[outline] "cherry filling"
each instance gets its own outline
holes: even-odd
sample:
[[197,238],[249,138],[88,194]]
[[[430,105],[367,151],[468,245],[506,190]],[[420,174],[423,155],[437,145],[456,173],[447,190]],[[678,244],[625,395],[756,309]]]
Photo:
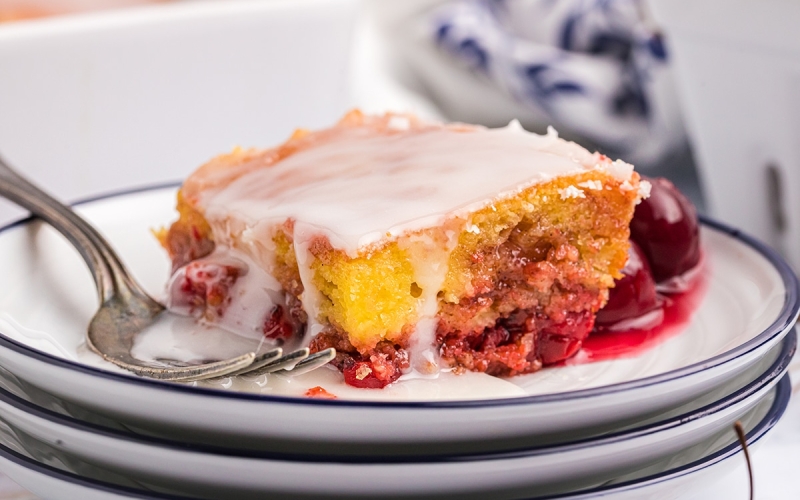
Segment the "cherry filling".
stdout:
[[320,386],[316,386],[307,390],[305,394],[306,397],[321,399],[327,399],[331,400],[333,399],[337,399],[337,396]]
[[177,221],[174,225],[175,227],[167,233],[164,242],[172,259],[172,271],[173,273],[185,265],[208,255],[214,250],[215,246],[213,241],[203,234],[198,226],[180,221]]
[[291,338],[295,332],[295,326],[286,313],[283,306],[277,305],[266,315],[263,327],[263,333],[266,338],[277,340],[287,340]]
[[388,341],[381,341],[375,347],[366,352],[360,352],[350,343],[346,334],[333,328],[328,328],[316,336],[308,346],[313,353],[332,347],[337,350],[336,358],[330,363],[343,373],[346,384],[361,388],[382,388],[398,379],[409,367],[408,353],[398,345]]
[[364,361],[352,361],[351,363],[347,363],[342,369],[345,381],[349,385],[360,388],[370,388],[377,389],[382,388],[395,380],[388,379],[380,379],[376,374],[373,363]]
[[[246,264],[235,259],[220,259],[208,258],[193,261],[176,271],[170,286],[169,306],[173,311],[205,320],[225,327],[237,328],[236,315],[228,310],[233,298],[239,294],[234,288],[241,277],[246,275],[248,271]],[[300,301],[293,296],[287,294],[285,304],[279,304],[266,308],[261,330],[266,338],[278,341],[285,341],[302,335],[307,321],[307,317]],[[226,318],[226,314],[233,316],[233,320]]]
[[574,356],[581,347],[583,342],[593,329],[593,319],[588,310],[581,313],[570,313],[563,322],[555,323],[548,321],[541,326],[537,348],[537,355],[544,366],[555,364]]
[[442,358],[448,363],[497,376],[509,376],[536,371],[542,367],[560,362],[572,356],[580,349],[582,342],[591,332],[593,324],[593,317],[590,311],[568,312],[558,321],[532,310],[519,309],[513,312],[509,317],[498,320],[494,326],[477,333],[465,337],[454,334],[443,336],[441,350]]
[[661,325],[667,313],[671,317],[689,317],[676,311],[685,309],[685,305],[674,296],[668,299],[657,291],[657,285],[679,278],[697,267],[700,259],[699,228],[696,211],[691,202],[666,179],[652,179],[651,196],[639,204],[631,223],[631,243],[628,262],[622,271],[623,275],[609,292],[609,300],[593,319],[589,310],[582,313],[570,312],[557,322],[529,310],[518,310],[505,319],[498,320],[494,326],[462,339],[446,337],[442,340],[441,351],[444,359],[452,364],[496,375],[511,375],[533,371],[539,366],[552,365],[566,360],[578,353],[591,331],[600,336],[604,332],[648,332]]
[[184,311],[187,315],[204,318],[210,321],[220,318],[231,301],[230,292],[238,279],[246,270],[238,266],[221,264],[200,260],[189,263],[185,266],[172,288],[171,301],[171,308]]

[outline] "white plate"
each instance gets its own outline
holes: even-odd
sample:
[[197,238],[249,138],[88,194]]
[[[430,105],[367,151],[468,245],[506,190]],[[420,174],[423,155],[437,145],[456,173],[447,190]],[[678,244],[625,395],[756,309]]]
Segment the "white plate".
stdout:
[[[743,461],[741,445],[731,429],[722,432],[716,437],[630,475],[617,478],[607,485],[579,494],[554,495],[547,500],[561,499],[582,500],[597,498],[612,498],[616,500],[640,500],[644,499],[671,500],[705,500],[713,497],[713,488],[710,493],[704,487],[713,486],[731,472],[739,468]],[[763,438],[775,425],[785,412],[792,394],[791,382],[787,374],[779,383],[774,392],[762,401],[759,406],[741,419],[747,438],[748,448],[751,453],[755,451]],[[747,498],[746,489],[739,498]]]
[[[37,223],[22,223],[0,230],[0,270],[5,286],[0,295],[0,361],[10,372],[47,391],[134,426],[205,442],[265,449],[279,442],[298,440],[336,448],[378,443],[465,443],[558,433],[607,426],[678,406],[716,387],[745,370],[780,341],[798,316],[797,278],[773,251],[734,231],[707,221],[702,231],[708,290],[686,330],[634,358],[545,369],[535,374],[504,380],[480,374],[404,382],[389,390],[345,390],[343,384],[332,388],[342,399],[330,401],[271,395],[282,387],[294,395],[318,383],[303,376],[291,380],[272,378],[260,394],[164,383],[121,373],[87,352],[83,344],[84,329],[97,303],[92,281],[77,253],[49,228]],[[173,219],[174,187],[116,195],[82,205],[81,211],[108,236],[145,286],[158,294],[168,274],[168,261],[148,231]],[[382,398],[425,399],[429,401],[355,401]],[[341,381],[339,374],[318,370],[313,377],[326,376]],[[483,386],[483,394],[501,398],[481,401],[474,392]]]
[[[614,429],[613,434],[639,432],[645,428],[665,427],[676,420],[688,421],[744,401],[772,386],[785,373],[797,347],[797,333],[793,330],[776,346],[749,368],[709,393],[670,411]],[[39,439],[51,443],[63,442],[63,425],[71,426],[76,424],[87,428],[119,435],[128,435],[133,432],[129,427],[48,393],[16,377],[0,366],[0,415],[10,421],[22,412],[41,416],[45,421],[27,432]],[[405,457],[425,458],[464,455],[458,445],[448,446],[439,443],[432,446],[417,445],[411,450],[393,449],[388,457],[385,450],[380,450],[382,460],[409,460]],[[561,445],[603,437],[604,433],[575,432],[565,440],[548,440],[549,436],[519,437],[510,449],[517,450],[543,449],[548,445]],[[325,461],[336,457],[317,449],[313,444],[306,449],[300,449],[295,445],[280,452],[296,456],[301,454],[304,461]],[[166,443],[174,447],[187,446],[168,434],[150,436],[146,434],[138,436],[147,441],[149,437],[161,438],[153,442]],[[249,450],[223,448],[225,454],[236,455],[246,451],[248,456],[256,456]],[[192,442],[193,449],[204,449],[213,453],[216,449]],[[487,443],[483,450],[502,449],[501,444]],[[679,435],[685,428],[671,430]],[[736,413],[734,408],[725,410],[730,414]],[[376,454],[369,454],[370,460],[375,460]],[[24,423],[18,426],[24,430],[28,424]],[[713,419],[705,419],[705,423],[714,423]],[[47,421],[55,421],[56,425],[51,425]]]
[[178,500],[179,497],[155,495],[142,490],[129,489],[110,483],[88,479],[41,464],[23,455],[13,453],[0,445],[0,469],[15,482],[21,485],[41,498],[50,499],[112,500],[135,499],[171,499]]
[[[434,476],[434,470],[442,471],[442,463],[407,465],[424,473],[420,476],[409,477],[402,473],[403,466],[395,466],[397,475],[387,482],[377,483],[375,476],[382,476],[384,464],[362,465],[357,472],[351,464],[332,464],[328,467],[337,475],[317,475],[320,464],[300,463],[293,472],[266,461],[260,471],[262,479],[291,474],[296,477],[283,477],[281,483],[297,483],[297,489],[281,492],[281,497],[308,496],[377,496],[392,498],[414,495],[439,496],[454,498],[567,498],[584,499],[610,496],[616,499],[657,498],[661,500],[680,498],[694,487],[717,480],[738,465],[741,448],[731,429],[725,428],[701,442],[672,454],[662,460],[631,473],[602,481],[602,485],[578,493],[570,492],[581,486],[580,481],[561,484],[559,493],[548,497],[548,489],[530,485],[529,476],[538,473],[536,466],[520,464],[516,468],[501,458],[449,463],[448,475]],[[137,471],[121,475],[105,470],[109,462],[105,461],[99,466],[84,462],[65,449],[59,449],[33,439],[11,425],[0,423],[0,469],[22,485],[47,498],[65,498],[65,492],[82,491],[95,496],[77,496],[73,498],[98,498],[96,489],[125,498],[147,497],[160,498],[177,498],[167,495],[152,494],[152,490],[183,495],[190,491],[204,498],[263,498],[264,493],[242,492],[247,485],[247,473],[236,472],[224,478],[230,487],[214,484],[202,487],[184,478],[164,478],[179,466],[172,463],[176,450],[163,450],[153,463],[135,464]],[[746,431],[751,450],[782,416],[790,400],[791,386],[787,376],[740,419]],[[201,466],[193,453],[187,451],[181,464],[197,479],[207,474],[215,475],[215,470]],[[116,449],[117,455],[137,454],[137,445],[129,442]],[[150,477],[141,469],[153,469],[158,465],[162,466],[161,479]],[[475,478],[467,473],[477,469],[484,471]],[[132,483],[139,489],[119,488],[119,483],[128,486]],[[363,486],[367,483],[376,483],[370,489]],[[96,439],[102,440],[108,437],[99,435]],[[609,457],[601,454],[597,460]]]

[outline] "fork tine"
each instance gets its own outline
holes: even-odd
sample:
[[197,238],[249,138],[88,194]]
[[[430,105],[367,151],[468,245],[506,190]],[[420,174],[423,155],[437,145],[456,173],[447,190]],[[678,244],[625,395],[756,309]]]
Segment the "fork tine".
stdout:
[[309,348],[303,348],[292,352],[272,361],[257,369],[252,371],[248,371],[247,374],[256,376],[274,372],[295,364],[308,357],[310,352]]
[[243,367],[238,370],[226,374],[225,376],[236,376],[248,373],[258,369],[270,363],[276,358],[281,356],[283,352],[282,348],[279,347],[256,356],[253,362],[249,365]]
[[[309,372],[326,364],[335,358],[336,352],[333,347],[310,355],[308,348],[299,349],[284,356],[278,357],[282,352],[281,348],[277,348],[258,356],[253,363],[234,372],[228,373],[223,377],[246,375],[257,376],[269,373],[298,375]],[[285,368],[294,363],[294,367]],[[208,378],[223,378],[217,376]]]
[[300,375],[309,372],[326,364],[335,358],[336,354],[336,350],[333,348],[329,348],[311,355],[300,361],[291,369],[282,369],[272,372],[275,374],[283,374]]

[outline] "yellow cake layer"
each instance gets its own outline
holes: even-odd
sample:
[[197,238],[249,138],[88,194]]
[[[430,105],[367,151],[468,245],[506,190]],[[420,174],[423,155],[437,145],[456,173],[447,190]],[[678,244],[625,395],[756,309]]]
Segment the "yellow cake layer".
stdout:
[[[549,233],[556,230],[580,253],[574,258],[584,273],[581,285],[589,287],[611,287],[626,262],[628,248],[629,224],[637,196],[637,189],[621,189],[618,180],[599,170],[560,178],[530,187],[515,197],[498,201],[444,227],[435,227],[385,243],[353,258],[322,243],[311,248],[317,260],[312,264],[315,284],[323,296],[319,321],[328,322],[348,334],[352,344],[359,350],[371,349],[384,338],[401,344],[420,318],[421,295],[425,292],[419,285],[407,244],[408,239],[424,236],[430,240],[444,241],[448,238],[443,232],[460,226],[456,245],[449,257],[446,279],[436,294],[441,303],[456,303],[479,292],[473,284],[493,273],[472,257],[477,253],[489,250],[505,242],[514,227],[526,226],[525,234],[547,246]],[[277,276],[293,276],[297,274],[294,249],[283,232],[276,239],[278,254]],[[585,197],[562,197],[563,190],[588,181],[601,182],[602,190],[582,189]],[[490,308],[475,320],[475,325],[492,325],[500,313]]]

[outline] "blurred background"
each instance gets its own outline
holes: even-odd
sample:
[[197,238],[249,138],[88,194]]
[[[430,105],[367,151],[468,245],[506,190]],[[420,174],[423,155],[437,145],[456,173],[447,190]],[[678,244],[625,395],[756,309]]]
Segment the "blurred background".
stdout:
[[[369,82],[378,62],[385,82],[374,87],[403,92],[420,107],[445,119],[501,126],[516,118],[529,130],[544,133],[548,125],[556,127],[561,136],[636,165],[640,172],[671,177],[703,209],[704,201],[685,130],[663,36],[646,2],[626,0],[413,0],[401,2],[379,1],[365,2],[359,39],[363,40],[356,69],[356,82]],[[387,96],[371,96],[365,91],[360,93],[367,107],[380,108]]]
[[[641,170],[657,176],[663,172],[673,178],[702,209],[703,199],[689,149],[661,34],[644,1],[531,0],[420,0],[392,1],[362,1],[355,30],[351,90],[353,104],[372,111],[407,109],[428,117],[501,126],[516,117],[530,130],[541,132],[553,124],[563,136],[636,164]],[[0,0],[0,20],[6,23],[168,2],[164,0]]]
[[[324,127],[352,105],[373,112],[389,110],[412,111],[424,117],[501,126],[516,118],[529,130],[543,133],[552,124],[563,137],[632,163],[645,175],[669,177],[704,212],[745,230],[781,249],[797,267],[800,261],[800,222],[791,189],[799,184],[800,151],[796,146],[800,38],[792,20],[800,19],[800,4],[787,0],[384,0],[217,1],[165,0],[0,0],[0,152],[21,168],[49,174],[39,180],[69,200],[106,190],[179,179],[207,158],[238,144],[265,146],[284,139],[294,127]],[[19,214],[3,205],[0,218]],[[199,20],[205,16],[217,16],[216,26]]]

